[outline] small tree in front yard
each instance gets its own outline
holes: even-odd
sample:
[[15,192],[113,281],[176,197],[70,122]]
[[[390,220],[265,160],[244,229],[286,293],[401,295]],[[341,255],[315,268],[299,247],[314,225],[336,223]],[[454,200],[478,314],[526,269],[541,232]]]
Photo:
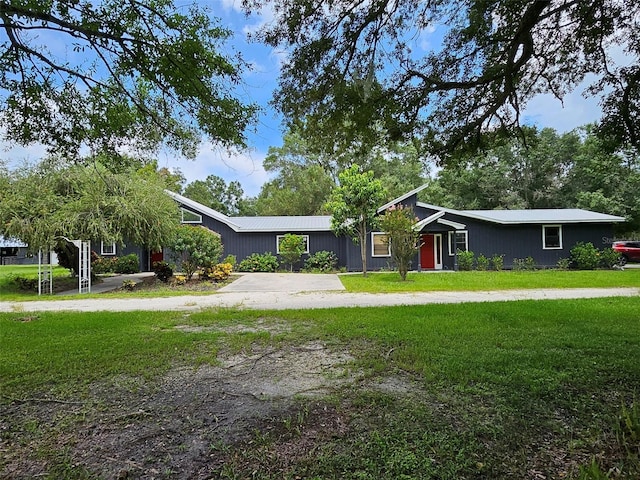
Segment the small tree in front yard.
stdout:
[[192,278],[196,271],[213,266],[218,263],[223,251],[223,246],[219,234],[201,226],[181,225],[177,230],[173,242],[169,246],[175,261],[180,262],[182,272],[183,272],[189,281]]
[[367,274],[367,238],[372,228],[377,223],[377,208],[385,201],[385,191],[384,187],[379,179],[374,179],[374,171],[360,172],[359,165],[354,165],[339,174],[340,186],[333,190],[329,201],[325,207],[332,214],[331,229],[337,235],[347,235],[351,237],[353,242],[360,245],[363,275]]
[[280,239],[279,246],[279,253],[284,263],[290,265],[290,270],[293,271],[293,265],[301,260],[301,256],[305,251],[305,241],[303,235],[287,234]]
[[415,215],[412,208],[400,205],[390,207],[380,219],[380,223],[381,229],[387,234],[387,242],[390,247],[391,257],[398,269],[401,279],[405,281],[411,260],[415,257],[420,248],[420,232],[413,229],[418,220]]

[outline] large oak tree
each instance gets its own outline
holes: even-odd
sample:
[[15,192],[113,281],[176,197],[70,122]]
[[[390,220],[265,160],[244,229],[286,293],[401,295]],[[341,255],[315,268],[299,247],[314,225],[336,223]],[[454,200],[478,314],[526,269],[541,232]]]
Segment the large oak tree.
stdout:
[[102,0],[95,2],[87,0],[0,0],[0,127],[7,139],[25,145],[41,143],[57,154],[76,159],[88,147],[93,153],[106,152],[113,158],[124,151],[129,155],[154,153],[160,148],[167,148],[187,157],[194,157],[201,137],[206,136],[217,145],[244,145],[244,130],[254,117],[256,107],[244,104],[237,97],[235,89],[245,64],[224,44],[232,33],[196,4],[181,7],[168,0]]
[[[637,34],[640,5],[636,0],[485,0],[481,1],[449,0],[335,0],[329,3],[312,0],[270,0],[277,17],[259,35],[264,42],[286,48],[290,58],[283,70],[276,102],[292,125],[304,118],[304,125],[320,137],[336,142],[337,136],[347,136],[346,140],[377,142],[375,130],[382,126],[391,139],[417,135],[424,139],[432,152],[443,154],[480,144],[486,132],[513,133],[520,126],[522,113],[528,100],[540,93],[549,93],[561,98],[588,77],[595,80],[588,93],[602,99],[604,116],[601,129],[614,137],[614,144],[640,145],[639,93],[640,89],[640,38]],[[427,37],[435,29],[443,33],[442,42],[423,49],[423,40],[438,42],[438,36]],[[245,0],[248,9],[265,3],[261,0]]]

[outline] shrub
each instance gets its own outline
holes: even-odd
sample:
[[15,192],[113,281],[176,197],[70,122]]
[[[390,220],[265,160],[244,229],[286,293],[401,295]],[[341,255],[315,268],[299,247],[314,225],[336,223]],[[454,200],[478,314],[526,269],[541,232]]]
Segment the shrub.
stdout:
[[459,249],[457,250],[458,264],[459,270],[468,271],[473,269],[475,254],[471,251],[463,251]]
[[304,270],[311,272],[320,272],[325,273],[335,271],[338,261],[337,255],[333,252],[324,250],[315,253],[306,259],[304,263]]
[[175,275],[177,276],[173,277],[173,282],[172,280],[173,285],[178,286],[185,285],[187,281],[187,277],[184,275]]
[[530,271],[536,269],[536,264],[534,258],[530,256],[523,259],[518,258],[514,258],[512,268],[517,271]]
[[154,262],[152,266],[153,271],[158,279],[166,284],[173,275],[173,269],[168,263],[164,261]]
[[220,235],[202,226],[181,225],[177,228],[173,243],[167,246],[172,250],[174,259],[180,262],[180,267],[189,281],[197,270],[210,267],[217,263],[223,251],[223,248]]
[[232,267],[234,270],[237,264],[237,260],[235,255],[228,255],[222,260],[221,264],[222,263],[230,264]]
[[614,267],[615,265],[619,265],[621,257],[621,254],[612,248],[605,248],[600,251],[600,266],[604,268],[610,269]]
[[242,272],[275,272],[279,265],[278,259],[270,252],[266,252],[263,254],[254,253],[242,260],[237,269]]
[[117,273],[126,274],[139,273],[139,258],[137,254],[133,253],[128,255],[127,255],[114,259],[114,272]]
[[93,274],[106,274],[115,272],[117,257],[101,257],[94,252],[91,252],[91,269]]
[[558,269],[563,270],[568,270],[571,266],[572,262],[570,258],[563,258],[559,260],[558,259],[557,265],[556,265]]
[[15,276],[13,279],[13,283],[15,283],[20,290],[25,291],[33,291],[38,289],[38,278],[28,278],[20,276]]
[[596,269],[600,263],[600,252],[596,249],[592,243],[579,242],[570,250],[571,260],[577,269],[586,270]]
[[204,278],[208,278],[216,282],[221,282],[227,280],[233,271],[233,267],[231,263],[225,263],[223,262],[211,267],[205,269],[202,275]]
[[504,267],[504,255],[500,255],[494,254],[491,258],[491,262],[492,268],[496,271],[502,271]]
[[300,235],[290,234],[285,234],[279,241],[279,253],[284,263],[290,265],[290,270],[293,271],[293,265],[299,262],[303,253],[305,252],[306,247],[304,237]]
[[419,220],[415,215],[412,208],[401,205],[393,206],[388,208],[385,213],[380,219],[380,226],[387,235],[387,244],[390,250],[392,259],[399,272],[401,279],[405,280],[410,267],[412,258],[416,255],[420,248],[420,232],[415,230],[414,227]]
[[481,254],[477,257],[476,262],[476,266],[477,270],[481,271],[485,271],[488,270],[489,264],[489,260],[485,255]]
[[123,289],[127,291],[133,291],[135,288],[137,283],[133,280],[124,280],[122,286]]

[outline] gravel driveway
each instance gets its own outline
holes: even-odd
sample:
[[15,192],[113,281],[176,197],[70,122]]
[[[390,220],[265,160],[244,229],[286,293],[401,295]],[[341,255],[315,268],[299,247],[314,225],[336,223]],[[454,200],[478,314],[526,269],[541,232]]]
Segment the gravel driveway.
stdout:
[[391,293],[374,294],[345,292],[337,275],[290,274],[274,274],[252,273],[243,275],[238,280],[210,295],[155,298],[81,299],[23,302],[0,302],[0,312],[43,311],[125,311],[144,310],[161,311],[176,310],[185,311],[212,308],[271,309],[280,310],[289,309],[417,305],[446,303],[486,302],[549,299],[564,299],[633,296],[640,296],[640,289],[634,288],[552,289],[505,290],[499,291]]

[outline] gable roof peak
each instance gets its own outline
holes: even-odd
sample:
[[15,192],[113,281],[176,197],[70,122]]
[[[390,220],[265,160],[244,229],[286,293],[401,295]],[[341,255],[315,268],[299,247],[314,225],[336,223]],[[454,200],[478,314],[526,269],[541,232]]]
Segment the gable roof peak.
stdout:
[[416,195],[421,191],[425,189],[428,185],[426,183],[406,193],[405,194],[390,201],[378,208],[377,213],[381,213],[388,208],[401,202],[414,195]]

